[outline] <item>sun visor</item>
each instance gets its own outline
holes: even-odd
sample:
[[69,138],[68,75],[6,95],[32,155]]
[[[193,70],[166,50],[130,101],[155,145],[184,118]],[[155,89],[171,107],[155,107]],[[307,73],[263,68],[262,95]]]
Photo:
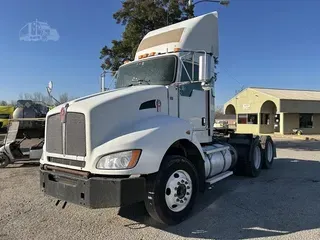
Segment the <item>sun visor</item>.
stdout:
[[172,51],[176,48],[179,48],[185,50],[203,50],[209,53],[213,53],[214,57],[219,55],[218,34],[218,16],[217,12],[213,12],[187,20],[171,25],[149,32],[143,39],[140,44],[138,48],[136,53],[135,60],[138,60],[140,55],[148,54],[153,53],[164,53]]

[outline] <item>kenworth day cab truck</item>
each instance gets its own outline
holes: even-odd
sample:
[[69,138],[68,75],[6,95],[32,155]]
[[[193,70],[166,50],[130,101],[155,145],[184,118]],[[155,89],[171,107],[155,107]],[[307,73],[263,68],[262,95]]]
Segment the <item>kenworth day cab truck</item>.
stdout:
[[57,205],[61,201],[73,203],[92,208],[118,207],[144,201],[148,213],[156,220],[165,224],[176,224],[184,220],[192,209],[198,192],[205,190],[207,186],[223,179],[235,173],[254,177],[258,176],[262,168],[271,168],[275,154],[275,148],[271,138],[255,136],[248,134],[226,136],[218,138],[213,135],[215,93],[214,89],[215,79],[214,74],[215,60],[218,55],[218,18],[217,11],[149,32],[140,43],[134,60],[119,67],[115,89],[77,99],[50,110],[46,117],[45,141],[40,169],[41,188],[44,193],[57,199]]

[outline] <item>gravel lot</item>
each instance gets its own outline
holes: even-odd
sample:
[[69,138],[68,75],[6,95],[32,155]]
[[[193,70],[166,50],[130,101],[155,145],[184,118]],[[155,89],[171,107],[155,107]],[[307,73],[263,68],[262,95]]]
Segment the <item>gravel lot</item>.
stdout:
[[275,162],[272,170],[263,171],[259,178],[253,179],[233,176],[217,184],[210,190],[200,195],[192,215],[188,220],[177,226],[171,227],[165,227],[158,225],[145,214],[143,206],[138,204],[129,208],[93,210],[70,204],[64,209],[55,206],[55,200],[48,197],[43,196],[39,189],[39,180],[38,166],[30,165],[15,165],[5,169],[0,169],[0,239],[111,239],[115,240],[122,239],[221,239],[320,239],[320,142],[308,142],[304,141],[279,139],[277,143],[278,149],[278,158]]

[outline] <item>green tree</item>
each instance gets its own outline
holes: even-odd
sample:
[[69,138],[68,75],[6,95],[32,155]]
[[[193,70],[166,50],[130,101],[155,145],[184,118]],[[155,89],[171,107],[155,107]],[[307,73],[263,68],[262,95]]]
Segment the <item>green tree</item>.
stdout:
[[2,100],[0,102],[0,106],[7,106],[8,104],[6,101]]
[[122,3],[122,8],[112,15],[115,20],[116,20],[117,24],[125,25],[125,29],[122,35],[122,40],[112,40],[112,47],[104,46],[100,52],[100,57],[103,61],[101,68],[105,70],[110,70],[113,72],[117,71],[125,60],[133,60],[139,44],[143,37],[149,32],[156,29],[185,20],[194,16],[193,6],[189,7],[188,4],[188,0],[124,0]]

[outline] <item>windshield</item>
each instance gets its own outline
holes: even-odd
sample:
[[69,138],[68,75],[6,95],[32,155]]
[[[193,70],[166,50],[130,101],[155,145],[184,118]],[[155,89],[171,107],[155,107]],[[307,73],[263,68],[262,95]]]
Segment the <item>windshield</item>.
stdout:
[[176,64],[177,60],[175,56],[167,56],[163,57],[160,57],[144,60],[137,62],[132,63],[122,66],[119,70],[116,84],[116,88],[126,87],[129,86],[141,84],[160,85],[167,85],[171,84],[174,80],[175,76]]

